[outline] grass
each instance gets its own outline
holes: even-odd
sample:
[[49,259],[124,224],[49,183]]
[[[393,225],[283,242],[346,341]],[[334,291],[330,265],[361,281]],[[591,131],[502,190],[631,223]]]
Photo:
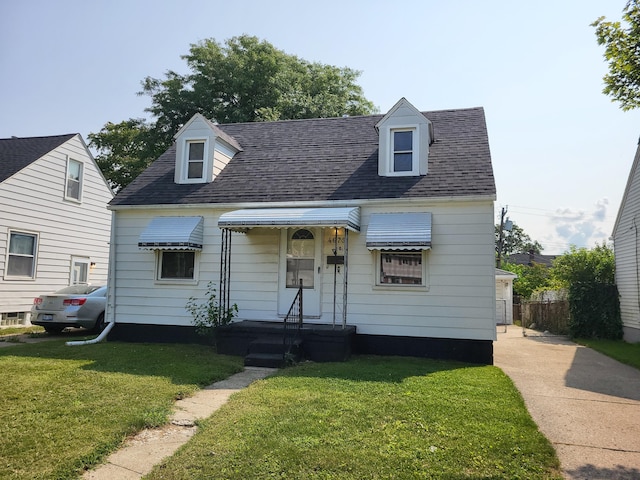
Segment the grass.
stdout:
[[631,344],[620,340],[607,340],[585,339],[575,339],[576,342],[593,349],[618,361],[639,369],[640,369],[640,343]]
[[39,326],[31,326],[27,327],[21,326],[15,327],[4,327],[0,328],[0,341],[15,341],[13,337],[18,335],[27,334],[44,334],[44,328]]
[[201,424],[199,432],[172,457],[154,468],[147,479],[294,479],[560,479],[559,462],[552,447],[529,416],[522,399],[510,380],[497,368],[411,358],[358,357],[347,363],[316,364],[307,363],[281,371],[278,375],[255,383],[232,397],[228,403]]
[[151,345],[110,342],[78,347],[65,347],[63,338],[34,344],[20,344],[0,349],[0,459],[0,478],[23,479],[75,479],[86,468],[98,463],[109,453],[118,447],[127,436],[147,426],[155,426],[166,422],[174,401],[178,398],[189,395],[199,387],[227,377],[243,368],[239,357],[227,357],[214,354],[211,348],[194,345]]

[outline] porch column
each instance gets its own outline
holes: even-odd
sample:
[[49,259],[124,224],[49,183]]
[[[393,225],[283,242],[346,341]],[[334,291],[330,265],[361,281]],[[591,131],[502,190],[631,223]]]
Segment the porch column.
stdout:
[[345,227],[345,240],[344,263],[344,271],[343,294],[343,311],[342,328],[345,329],[347,321],[347,302],[348,280],[348,249],[349,229]]
[[231,230],[227,228],[221,228],[221,246],[220,269],[219,296],[219,305],[220,313],[225,313],[229,311],[230,305],[230,281],[231,239]]

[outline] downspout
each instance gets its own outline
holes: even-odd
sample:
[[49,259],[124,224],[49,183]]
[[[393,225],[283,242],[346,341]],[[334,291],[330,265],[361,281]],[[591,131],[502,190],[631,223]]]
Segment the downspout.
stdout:
[[110,237],[109,262],[108,267],[108,275],[107,302],[105,310],[105,316],[107,319],[111,318],[110,315],[113,311],[113,317],[102,332],[97,337],[93,339],[81,341],[71,341],[64,343],[68,346],[76,346],[94,344],[103,341],[108,335],[115,325],[115,293],[116,291],[114,287],[116,268],[116,264],[115,260],[116,256],[115,229],[115,212],[112,212],[112,217]]

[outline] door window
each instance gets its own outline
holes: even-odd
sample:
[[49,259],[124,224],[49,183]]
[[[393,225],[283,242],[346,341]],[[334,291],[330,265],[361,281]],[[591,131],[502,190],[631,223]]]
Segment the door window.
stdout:
[[291,230],[287,238],[287,252],[286,285],[287,288],[298,288],[301,280],[303,281],[303,288],[314,288],[315,250],[315,239],[313,233],[307,229]]

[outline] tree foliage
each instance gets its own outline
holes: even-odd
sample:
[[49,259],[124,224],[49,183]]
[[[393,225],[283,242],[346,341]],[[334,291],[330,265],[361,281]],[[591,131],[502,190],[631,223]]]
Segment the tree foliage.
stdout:
[[502,248],[500,251],[500,224],[495,225],[495,245],[496,253],[502,255],[502,257],[517,253],[529,253],[532,249],[534,253],[540,254],[544,247],[537,241],[533,241],[529,235],[525,233],[523,229],[513,222],[511,231],[503,230]]
[[186,61],[189,73],[183,75],[173,71],[166,72],[163,79],[145,77],[140,95],[149,95],[152,105],[146,110],[154,120],[149,123],[134,118],[117,124],[107,123],[100,132],[89,134],[90,144],[98,150],[97,160],[105,175],[116,189],[126,186],[141,170],[170,146],[174,135],[189,118],[197,113],[220,123],[266,121],[368,114],[376,112],[374,104],[366,99],[360,86],[356,82],[361,72],[347,68],[309,62],[281,51],[268,42],[253,36],[244,35],[226,40],[223,45],[210,38],[191,45],[189,53],[181,58]]
[[622,21],[607,21],[605,17],[600,17],[591,25],[595,27],[598,44],[606,46],[604,56],[608,64],[609,71],[603,78],[605,85],[603,92],[619,104],[624,111],[640,107],[640,6],[638,0],[629,0],[623,10]]
[[569,304],[571,315],[569,326],[570,333],[573,337],[618,339],[622,337],[622,326],[618,293],[615,283],[615,259],[613,249],[604,243],[591,249],[571,247],[570,252],[559,257],[553,262],[553,273],[556,280],[569,289]]
[[592,249],[571,247],[569,252],[556,258],[553,263],[553,274],[558,283],[567,288],[572,284],[579,283],[592,283],[615,284],[615,259],[612,247],[603,242],[602,244],[598,244]]
[[534,263],[531,266],[518,264],[505,263],[500,267],[507,271],[514,273],[518,276],[514,281],[513,286],[514,293],[528,299],[536,291],[543,290],[551,287],[552,276],[551,269],[542,264]]

